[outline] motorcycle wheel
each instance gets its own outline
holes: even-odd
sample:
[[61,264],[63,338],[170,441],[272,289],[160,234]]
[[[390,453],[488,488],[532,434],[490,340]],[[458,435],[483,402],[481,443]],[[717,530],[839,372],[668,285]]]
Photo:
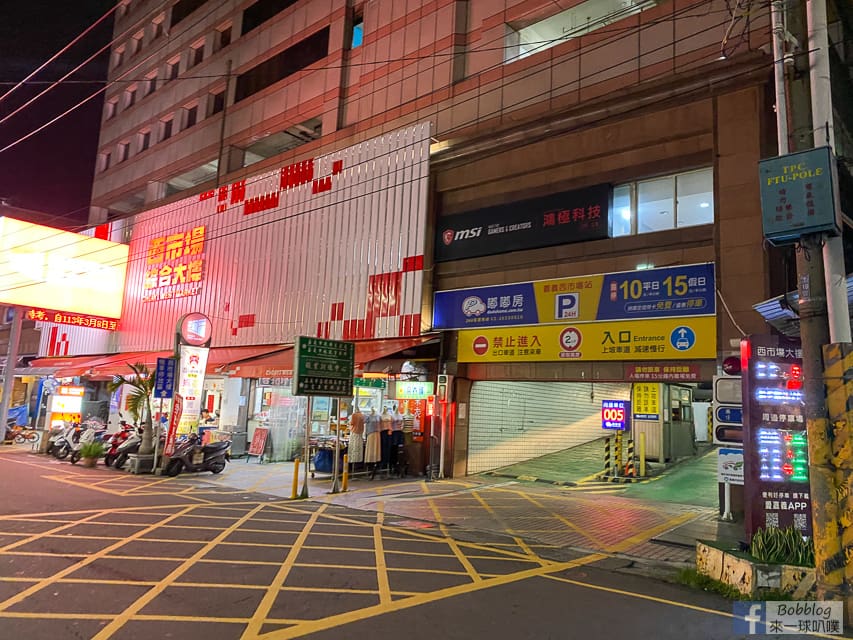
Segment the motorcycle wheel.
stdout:
[[54,455],[57,459],[62,460],[68,457],[71,448],[66,445],[54,449]]
[[121,470],[127,460],[128,456],[125,452],[117,455],[113,463],[113,467],[116,469]]
[[71,464],[76,464],[76,463],[80,458],[80,452],[76,451],[72,453],[71,452],[70,459]]
[[115,456],[111,454],[106,454],[104,458],[104,462],[105,466],[112,466],[112,465],[115,460]]
[[15,444],[22,444],[26,442],[27,440],[23,434],[19,433],[14,436],[14,440]]
[[210,464],[209,469],[214,474],[220,474],[225,468],[227,464],[223,461],[218,461]]
[[166,469],[166,474],[170,477],[174,477],[178,476],[181,472],[183,468],[183,464],[181,460],[177,459],[172,459],[169,463]]

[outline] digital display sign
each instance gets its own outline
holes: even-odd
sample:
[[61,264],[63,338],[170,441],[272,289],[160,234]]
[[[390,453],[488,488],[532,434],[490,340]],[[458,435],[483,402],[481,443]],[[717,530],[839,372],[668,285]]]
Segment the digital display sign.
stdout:
[[38,225],[6,217],[0,217],[0,303],[38,309],[48,308],[69,314],[115,319],[121,316],[129,249],[127,245]]
[[808,466],[808,447],[803,393],[802,350],[799,342],[776,336],[751,336],[742,342],[741,350],[743,367],[742,388],[744,442],[746,527],[750,537],[759,529],[772,527],[785,528],[793,526],[807,535],[811,535],[811,513]]
[[630,401],[626,400],[602,400],[601,418],[602,420],[602,428],[608,430],[624,431],[629,429]]

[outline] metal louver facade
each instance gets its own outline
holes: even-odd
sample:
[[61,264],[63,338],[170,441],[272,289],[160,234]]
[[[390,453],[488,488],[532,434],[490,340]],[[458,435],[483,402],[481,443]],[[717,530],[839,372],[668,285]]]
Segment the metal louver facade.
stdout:
[[213,346],[245,345],[292,342],[296,335],[312,335],[351,340],[410,336],[420,334],[429,160],[430,123],[423,123],[392,132],[331,154],[265,173],[137,215],[133,227],[124,306],[117,346],[119,351],[171,348],[176,320],[185,313],[199,310],[214,319]]

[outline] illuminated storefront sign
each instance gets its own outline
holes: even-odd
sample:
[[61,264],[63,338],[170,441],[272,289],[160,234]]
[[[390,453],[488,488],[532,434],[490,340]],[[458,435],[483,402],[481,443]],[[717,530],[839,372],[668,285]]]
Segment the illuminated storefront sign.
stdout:
[[434,394],[434,382],[406,381],[397,381],[395,384],[395,397],[399,400],[425,400]]
[[157,237],[149,240],[146,260],[147,264],[143,287],[144,291],[143,302],[197,296],[201,292],[204,273],[205,226],[198,226],[186,231]]
[[204,380],[209,352],[209,348],[180,345],[180,372],[178,386],[178,391],[183,400],[183,411],[178,428],[178,433],[185,433],[195,428],[200,414]]
[[437,292],[434,298],[433,329],[447,329],[563,323],[569,321],[623,320],[714,315],[716,311],[715,298],[715,278],[713,262],[672,267],[508,284]]
[[663,365],[659,364],[649,365],[626,365],[625,370],[625,379],[631,381],[680,381],[684,382],[697,381],[702,379],[700,366],[691,364],[669,365]]
[[568,325],[548,325],[460,331],[458,337],[458,361],[475,363],[490,362],[553,361],[677,360],[684,359],[712,359],[716,357],[716,318],[712,316],[701,317],[642,320],[631,322],[593,322]]
[[48,322],[113,331],[118,330],[118,321],[114,319],[104,318],[81,314],[61,312],[38,308],[34,308],[26,311],[26,318],[30,320]]
[[52,308],[67,314],[115,319],[121,316],[129,248],[125,245],[0,216],[0,303],[38,309],[47,304]]
[[624,431],[629,429],[630,419],[630,402],[626,400],[602,400],[601,416],[603,429],[612,430]]

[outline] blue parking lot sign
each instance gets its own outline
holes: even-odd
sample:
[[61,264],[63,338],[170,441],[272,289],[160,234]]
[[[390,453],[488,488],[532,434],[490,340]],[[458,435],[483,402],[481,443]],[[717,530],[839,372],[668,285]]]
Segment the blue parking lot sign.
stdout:
[[174,391],[176,364],[175,358],[158,358],[155,373],[155,383],[154,398],[168,399],[172,398]]

